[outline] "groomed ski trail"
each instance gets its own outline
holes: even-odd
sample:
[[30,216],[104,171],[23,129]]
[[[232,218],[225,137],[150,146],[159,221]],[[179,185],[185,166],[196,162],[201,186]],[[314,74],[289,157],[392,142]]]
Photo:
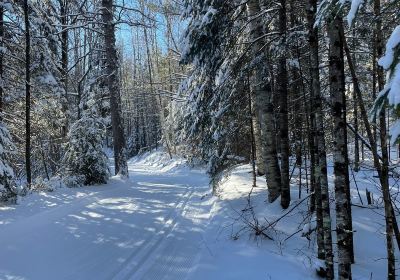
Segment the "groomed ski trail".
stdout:
[[118,280],[133,279],[187,279],[193,269],[197,257],[204,245],[203,235],[210,218],[213,199],[204,199],[209,193],[208,178],[203,171],[190,169],[183,166],[167,166],[139,160],[131,160],[129,164],[130,178],[125,180],[114,176],[106,186],[95,186],[76,189],[59,190],[40,196],[40,202],[36,195],[27,196],[16,208],[14,218],[9,220],[0,218],[0,240],[4,241],[0,256],[0,279],[114,279]]

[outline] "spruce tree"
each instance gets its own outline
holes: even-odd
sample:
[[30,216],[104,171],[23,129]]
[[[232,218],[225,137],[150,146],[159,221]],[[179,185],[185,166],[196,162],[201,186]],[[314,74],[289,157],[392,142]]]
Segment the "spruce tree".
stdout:
[[64,172],[64,176],[81,176],[85,179],[83,181],[84,185],[102,184],[106,183],[110,174],[108,166],[108,159],[103,149],[103,145],[106,134],[106,128],[105,123],[99,115],[93,99],[90,99],[87,104],[88,108],[83,113],[82,118],[76,121],[71,127],[68,136],[68,142],[66,151],[63,162]]

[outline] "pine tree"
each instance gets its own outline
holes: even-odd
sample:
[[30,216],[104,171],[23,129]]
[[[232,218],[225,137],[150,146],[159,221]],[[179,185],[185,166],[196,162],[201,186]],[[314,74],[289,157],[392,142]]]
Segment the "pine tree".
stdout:
[[179,89],[182,94],[189,92],[186,106],[182,109],[183,125],[181,132],[181,136],[191,147],[193,154],[207,163],[208,173],[214,178],[221,171],[228,166],[238,162],[237,158],[231,154],[249,158],[250,150],[247,144],[250,136],[248,123],[247,96],[245,85],[247,80],[247,71],[239,71],[240,67],[246,67],[239,59],[243,50],[243,44],[239,48],[235,45],[238,41],[243,42],[244,36],[231,36],[238,31],[241,25],[235,22],[236,1],[228,2],[220,0],[210,1],[193,0],[184,2],[187,8],[184,14],[189,23],[184,35],[182,55],[182,62],[186,64],[192,63],[194,69]]
[[88,107],[83,113],[83,117],[72,124],[68,136],[68,141],[64,158],[63,163],[64,176],[75,176],[84,178],[83,183],[86,185],[101,184],[105,184],[109,177],[108,159],[103,149],[105,138],[106,128],[104,120],[101,117],[95,104],[93,96],[88,102],[86,106]]

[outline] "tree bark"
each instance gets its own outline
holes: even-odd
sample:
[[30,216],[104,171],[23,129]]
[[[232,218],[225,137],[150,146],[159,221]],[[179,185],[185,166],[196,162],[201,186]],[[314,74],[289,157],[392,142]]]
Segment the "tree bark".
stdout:
[[[265,158],[264,153],[265,155],[265,149],[261,140],[261,135],[260,120],[258,115],[255,111],[252,115],[252,124],[254,132],[254,136],[255,148],[257,164],[257,173],[260,177],[266,174]],[[256,103],[254,99],[254,94],[252,94],[252,104]],[[254,107],[253,105],[252,108],[254,112]]]
[[271,76],[266,63],[268,62],[267,55],[263,45],[263,41],[259,39],[263,34],[263,29],[262,22],[256,18],[260,12],[260,6],[258,0],[250,0],[247,4],[247,13],[249,20],[251,39],[253,40],[252,49],[255,55],[259,54],[262,56],[264,63],[258,63],[254,71],[253,76],[254,84],[252,85],[255,96],[256,104],[255,102],[256,111],[260,115],[261,141],[265,149],[266,177],[269,191],[268,198],[269,202],[275,201],[279,196],[281,192],[281,177],[277,154],[276,131],[274,124],[274,106],[272,102],[272,97]]
[[288,125],[288,90],[287,86],[288,82],[288,77],[286,63],[286,27],[287,23],[286,12],[286,0],[280,0],[279,15],[278,26],[279,24],[279,31],[281,39],[281,49],[278,63],[277,80],[277,92],[279,96],[280,103],[279,116],[280,137],[281,153],[281,206],[285,209],[289,207],[290,201],[289,163],[289,148]]
[[312,109],[315,115],[315,127],[314,140],[316,145],[315,150],[316,165],[315,172],[316,182],[315,182],[317,214],[317,233],[318,257],[325,260],[327,279],[334,279],[333,260],[332,238],[331,229],[331,221],[329,199],[328,179],[327,174],[326,146],[325,139],[324,117],[322,109],[322,103],[319,68],[319,54],[318,29],[314,28],[317,6],[317,0],[308,0],[308,6],[307,13],[309,37],[310,55],[311,89]]
[[106,71],[108,83],[107,84],[110,96],[111,118],[112,131],[113,135],[113,143],[115,163],[115,174],[119,174],[122,176],[128,177],[128,171],[125,147],[125,139],[121,116],[120,91],[120,85],[118,80],[119,68],[119,63],[117,55],[115,33],[115,25],[113,17],[113,0],[102,0],[102,11],[103,27],[106,58]]
[[[67,6],[68,0],[59,0],[60,7],[62,31],[61,34],[61,70],[62,80],[64,91],[64,96],[65,100],[63,100],[62,105],[62,110],[65,115],[67,113],[68,95],[68,39],[68,35],[69,35],[67,26],[68,24]],[[62,127],[62,137],[66,137],[68,129],[68,117],[65,117],[65,121]]]
[[343,41],[340,35],[342,24],[342,19],[335,8],[328,18],[327,24],[329,43],[329,75],[330,91],[332,111],[332,117],[334,125],[333,130],[333,153],[335,182],[336,216],[336,228],[338,252],[338,265],[339,279],[352,279],[351,271],[352,255],[352,239],[351,216],[349,216],[351,210],[347,192],[348,187],[348,173],[346,120],[345,111],[345,83],[344,68]]
[[29,188],[32,180],[31,175],[31,119],[30,115],[31,111],[30,101],[31,97],[30,65],[31,56],[30,55],[30,34],[29,11],[28,0],[24,0],[24,9],[25,35],[25,160],[27,181]]
[[354,91],[353,94],[353,104],[354,124],[354,128],[355,132],[354,139],[355,142],[354,147],[354,171],[358,172],[359,171],[360,161],[360,153],[359,142],[359,138],[358,134],[359,134],[358,115],[358,109],[356,93]]
[[[290,72],[291,77],[288,106],[292,108],[291,114],[294,118],[293,138],[296,161],[295,164],[299,171],[299,200],[301,197],[302,187],[303,151],[308,151],[306,150],[315,145],[311,142],[308,148],[304,144],[303,123],[306,123],[305,128],[306,126],[307,136],[312,136],[309,134],[310,128],[310,123],[309,119],[310,113],[309,99],[307,98],[306,89],[303,78],[302,67],[300,63],[302,54],[301,55],[299,44],[295,38],[296,42],[291,46],[290,51],[297,60],[298,64],[289,68],[288,76]],[[293,29],[298,27],[301,18],[295,11],[295,0],[289,0],[289,5],[290,11],[288,12],[290,24],[287,25],[287,28]],[[308,193],[308,177],[307,170],[305,169],[306,180],[305,183]],[[310,164],[314,167],[315,161],[313,157]],[[300,104],[293,100],[299,100],[302,99]],[[307,154],[304,159],[307,161]],[[310,206],[310,210],[315,210]],[[288,44],[285,48],[289,48]],[[309,201],[313,201],[312,197]],[[310,172],[313,174],[314,177],[314,172]],[[307,168],[306,164],[304,168]],[[294,170],[294,166],[292,170]]]
[[[355,91],[353,89],[353,103],[354,131],[355,129],[354,138],[354,171],[358,172],[359,170],[360,159],[359,144],[359,138],[358,133],[359,135],[358,115],[357,95]],[[353,31],[353,47],[355,50],[355,28]],[[357,61],[355,59],[355,54],[353,54],[353,61]]]
[[251,150],[251,156],[252,176],[253,181],[252,182],[252,187],[254,188],[257,186],[256,181],[257,183],[256,172],[256,168],[255,159],[256,155],[255,150],[255,144],[254,121],[253,123],[254,115],[253,117],[254,112],[252,104],[252,95],[250,89],[249,91],[248,97],[249,117],[250,132]]

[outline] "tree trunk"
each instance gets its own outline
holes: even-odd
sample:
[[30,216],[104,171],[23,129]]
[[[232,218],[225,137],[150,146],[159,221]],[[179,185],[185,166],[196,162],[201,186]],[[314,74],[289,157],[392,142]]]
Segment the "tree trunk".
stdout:
[[[393,241],[393,218],[391,209],[387,205],[391,205],[391,200],[389,188],[385,188],[383,191],[383,198],[385,206],[386,233],[387,252],[388,262],[388,279],[396,279],[395,268],[395,261]],[[388,168],[389,164],[388,157],[387,141],[386,130],[386,125],[385,108],[383,108],[379,117],[380,121],[380,136],[382,155],[383,162],[382,163],[382,171],[381,175],[382,179],[388,183],[384,185],[389,186],[389,182]],[[378,75],[378,82],[379,80],[379,73]]]
[[113,143],[115,163],[115,174],[119,174],[126,177],[128,176],[128,171],[125,147],[125,140],[121,117],[120,90],[120,85],[118,80],[119,68],[119,63],[117,55],[115,35],[115,24],[113,18],[113,0],[102,0],[102,12],[104,39],[106,55],[106,71],[108,83],[107,84],[110,96],[111,118],[112,131],[113,135]]
[[[255,148],[257,164],[257,175],[262,176],[266,174],[265,157],[265,148],[261,140],[261,135],[260,120],[259,115],[255,112],[253,112],[252,116],[252,124],[254,132],[254,136]],[[254,99],[254,94],[252,94],[252,104],[256,103]],[[254,106],[252,106],[253,111],[254,111]]]
[[288,79],[286,61],[286,20],[286,0],[280,0],[279,17],[278,26],[279,24],[279,31],[281,39],[281,44],[283,45],[283,49],[281,49],[278,63],[277,82],[277,92],[279,96],[280,103],[279,118],[280,135],[281,155],[281,179],[282,183],[281,188],[281,206],[285,209],[289,207],[290,201],[289,163],[289,148],[288,125],[288,87],[287,89]]
[[[61,37],[61,72],[64,91],[64,96],[65,100],[63,100],[62,105],[62,110],[65,115],[67,113],[68,95],[68,37],[68,29],[67,27],[68,23],[67,6],[68,0],[59,0],[60,5],[61,21],[62,28]],[[67,132],[68,122],[68,118],[66,115],[62,128],[62,136],[66,138]]]
[[[315,134],[316,165],[315,169],[316,183],[315,189],[320,191],[316,191],[317,219],[317,231],[318,255],[319,258],[323,257],[325,260],[327,279],[334,279],[333,260],[332,238],[331,229],[331,222],[327,170],[326,149],[325,138],[324,117],[322,109],[322,104],[319,69],[319,56],[318,29],[314,28],[317,6],[317,0],[308,0],[309,5],[307,10],[308,28],[309,32],[310,60],[311,84],[312,109],[315,114]],[[322,217],[322,222],[318,221]]]
[[[354,131],[355,129],[354,138],[354,171],[358,172],[359,171],[360,157],[359,138],[358,133],[359,135],[358,115],[357,95],[354,89],[353,91],[353,103]],[[355,51],[355,39],[356,35],[355,33],[355,29],[353,29],[353,51]],[[355,63],[356,59],[355,54],[354,53],[352,58]]]
[[360,161],[360,156],[359,139],[358,132],[359,134],[358,115],[358,110],[357,99],[355,91],[353,93],[353,104],[354,124],[354,128],[355,132],[354,139],[355,143],[354,144],[354,171],[358,172],[359,171]]
[[32,181],[31,174],[31,122],[30,115],[31,111],[30,104],[31,93],[30,91],[31,87],[30,83],[30,34],[29,11],[28,0],[24,0],[24,11],[25,33],[25,93],[25,142],[25,155],[26,173],[28,186],[30,186]]
[[[250,132],[251,150],[251,154],[250,159],[251,157],[252,175],[252,179],[253,179],[252,183],[252,187],[254,188],[258,185],[256,185],[257,180],[256,175],[256,170],[255,159],[256,155],[255,150],[255,141],[254,134],[255,136],[254,129],[254,121],[253,123],[254,115],[253,117],[254,112],[252,104],[252,95],[250,89],[249,92],[248,97],[249,117]],[[250,80],[249,78],[248,81]],[[249,196],[250,198],[250,193]]]
[[250,0],[247,4],[247,13],[249,18],[250,32],[251,39],[253,40],[252,49],[255,55],[262,51],[261,54],[265,63],[259,63],[256,65],[253,76],[254,83],[252,85],[255,96],[256,104],[255,102],[256,111],[260,116],[261,137],[261,142],[265,149],[266,177],[269,191],[268,198],[269,202],[273,202],[279,197],[281,190],[281,177],[277,154],[276,133],[274,115],[274,107],[272,101],[272,97],[271,76],[266,65],[267,59],[267,55],[263,45],[263,41],[259,39],[264,34],[262,23],[259,19],[260,8],[258,0]]
[[352,248],[350,246],[352,245],[351,216],[348,215],[351,211],[347,191],[348,188],[347,141],[345,109],[345,83],[344,68],[343,41],[340,35],[342,24],[342,19],[335,9],[328,19],[327,23],[329,43],[329,78],[333,125],[333,152],[335,183],[336,215],[336,228],[338,252],[338,265],[339,279],[351,279]]

